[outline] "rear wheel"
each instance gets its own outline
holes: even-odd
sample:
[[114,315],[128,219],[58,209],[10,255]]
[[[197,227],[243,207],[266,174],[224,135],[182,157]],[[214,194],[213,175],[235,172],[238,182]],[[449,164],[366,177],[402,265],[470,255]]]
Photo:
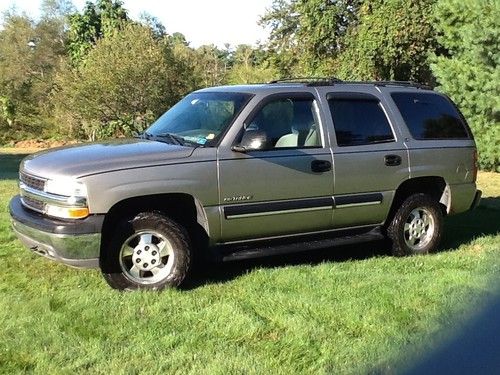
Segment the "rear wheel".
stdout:
[[388,237],[392,240],[392,253],[397,256],[424,254],[435,251],[439,244],[442,233],[442,229],[443,215],[439,203],[428,195],[419,193],[408,197],[397,210],[387,230]]
[[116,233],[110,242],[109,251],[101,255],[101,268],[104,277],[111,287],[122,290],[129,289],[151,289],[158,290],[167,287],[177,287],[184,281],[191,267],[191,248],[188,236],[184,228],[172,220],[158,213],[152,212],[140,213],[131,220],[123,221],[118,227]]

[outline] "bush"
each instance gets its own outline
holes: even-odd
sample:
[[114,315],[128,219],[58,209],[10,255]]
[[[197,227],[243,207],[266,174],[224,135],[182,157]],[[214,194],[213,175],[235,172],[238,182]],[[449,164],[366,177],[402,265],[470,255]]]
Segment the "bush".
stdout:
[[76,67],[67,66],[58,79],[59,91],[53,96],[57,104],[57,114],[63,124],[67,124],[69,133],[92,140],[113,136],[127,136],[143,130],[147,124],[176,102],[187,91],[184,83],[180,79],[171,50],[163,41],[155,38],[150,29],[141,25],[129,23],[99,41],[93,49],[89,51],[84,61]]
[[434,56],[432,68],[439,84],[438,89],[448,94],[459,106],[468,120],[476,139],[479,151],[479,164],[482,169],[500,171],[500,70],[498,66],[500,61],[500,29],[497,24],[500,17],[500,2],[493,0],[440,0],[436,7],[435,18],[436,26],[440,34],[438,40],[448,50],[445,54]]

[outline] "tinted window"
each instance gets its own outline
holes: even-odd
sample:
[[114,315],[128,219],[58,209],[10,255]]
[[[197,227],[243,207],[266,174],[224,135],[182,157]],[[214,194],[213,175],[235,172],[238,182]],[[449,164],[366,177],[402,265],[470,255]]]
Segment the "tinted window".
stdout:
[[468,132],[460,114],[453,104],[449,100],[442,96],[436,94],[426,93],[408,93],[392,93],[391,95],[397,106],[412,135],[416,139],[438,139],[469,138]]
[[343,146],[364,145],[369,144],[394,141],[394,137],[391,128],[385,115],[378,101],[367,99],[353,99],[335,98],[329,100],[329,105],[333,120],[338,145]]
[[265,133],[267,140],[267,144],[263,149],[317,147],[321,146],[318,123],[313,99],[293,98],[283,98],[268,102],[260,109],[247,126],[246,130],[259,131]]

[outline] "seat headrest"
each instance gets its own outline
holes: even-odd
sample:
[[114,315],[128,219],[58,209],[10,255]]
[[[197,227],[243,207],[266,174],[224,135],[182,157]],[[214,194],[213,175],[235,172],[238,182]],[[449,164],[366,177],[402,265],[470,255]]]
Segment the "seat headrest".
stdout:
[[300,111],[297,111],[294,115],[294,117],[292,123],[292,131],[302,132],[303,131],[309,131],[313,125],[314,123],[314,119],[311,112],[310,107],[309,109]]

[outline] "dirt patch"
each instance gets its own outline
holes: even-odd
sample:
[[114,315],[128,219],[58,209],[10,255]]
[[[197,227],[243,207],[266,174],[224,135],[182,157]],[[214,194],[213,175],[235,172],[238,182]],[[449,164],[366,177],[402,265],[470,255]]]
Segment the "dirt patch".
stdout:
[[14,148],[33,149],[44,149],[58,147],[77,143],[77,141],[65,141],[43,140],[22,140],[24,141],[19,141],[14,144]]

